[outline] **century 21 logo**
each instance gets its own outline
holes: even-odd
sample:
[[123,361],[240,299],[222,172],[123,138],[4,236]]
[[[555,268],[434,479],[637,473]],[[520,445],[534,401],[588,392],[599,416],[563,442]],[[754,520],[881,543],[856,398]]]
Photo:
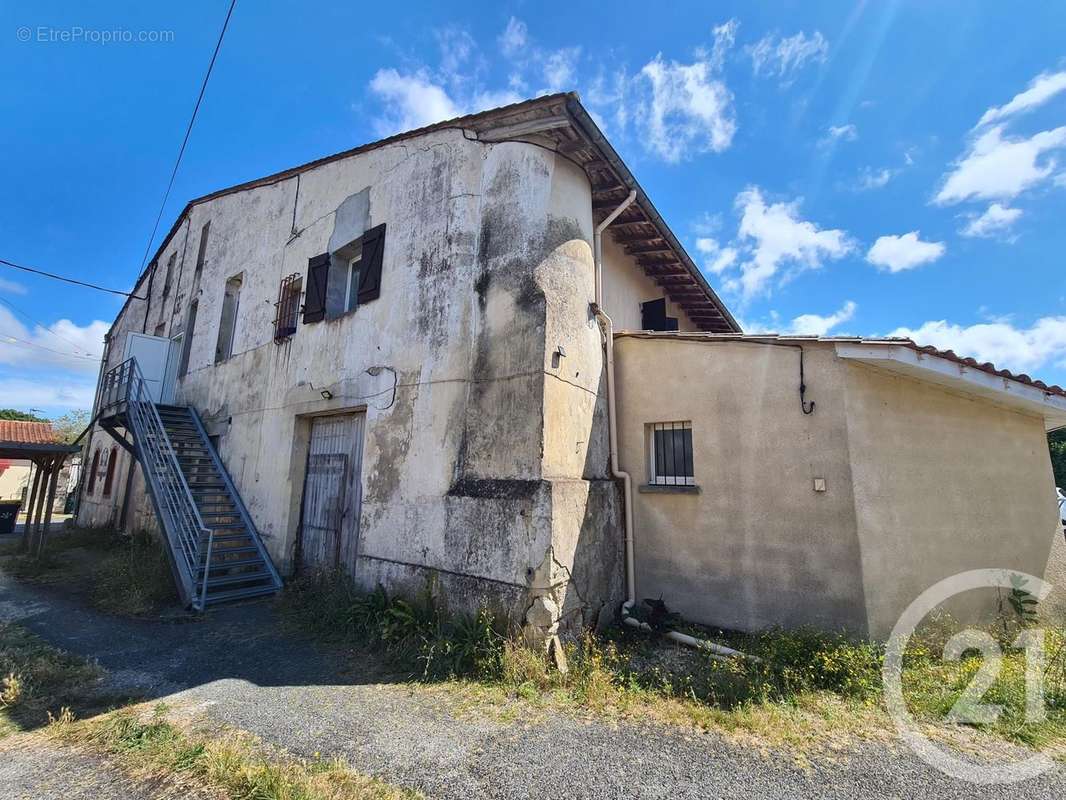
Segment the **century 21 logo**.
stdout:
[[[1037,776],[1055,765],[1052,759],[1040,752],[1020,761],[983,765],[960,759],[935,745],[921,732],[906,706],[902,686],[903,658],[912,635],[922,620],[948,599],[967,591],[990,588],[1011,591],[1021,605],[1018,612],[1028,617],[1030,605],[1044,598],[1051,591],[1051,585],[1031,575],[1006,570],[984,569],[965,572],[943,580],[921,594],[901,616],[888,640],[882,674],[886,704],[900,735],[920,758],[948,775],[977,784],[1013,783]],[[975,724],[990,724],[998,719],[1003,707],[982,702],[984,696],[995,682],[1002,668],[1002,652],[996,640],[987,632],[969,629],[953,635],[944,648],[944,660],[957,661],[968,651],[980,651],[984,662],[947,716],[948,721]],[[1026,722],[1035,723],[1045,720],[1044,683],[1045,667],[1044,630],[1028,629],[1020,632],[1012,646],[1025,650]],[[1019,592],[1021,586],[1029,591]]]

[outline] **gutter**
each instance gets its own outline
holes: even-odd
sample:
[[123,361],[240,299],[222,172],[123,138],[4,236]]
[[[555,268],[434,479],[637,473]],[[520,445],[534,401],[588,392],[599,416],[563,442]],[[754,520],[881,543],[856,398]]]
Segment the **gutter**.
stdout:
[[[743,332],[741,327],[709,284],[699,268],[693,261],[652,203],[633,175],[574,94],[567,95],[566,106],[576,128],[597,148],[625,186],[634,193],[636,201],[662,235],[662,237],[675,252],[687,270],[697,282],[724,318],[738,333]],[[623,210],[634,201],[627,199],[619,209]]]
[[[612,321],[602,308],[602,235],[605,229],[627,208],[638,198],[638,189],[631,189],[627,197],[594,229],[593,248],[595,279],[595,294],[591,309],[598,321],[604,341],[607,379],[607,396],[610,458],[612,476],[623,483],[623,510],[625,533],[625,551],[627,598],[620,609],[624,624],[652,633],[651,626],[631,615],[631,611],[636,602],[633,505],[632,500],[632,479],[628,472],[622,470],[619,463],[613,343],[614,338]],[[708,652],[713,659],[724,660],[738,657],[753,658],[739,651],[707,640],[703,640],[675,631],[668,631],[664,635],[667,639]]]

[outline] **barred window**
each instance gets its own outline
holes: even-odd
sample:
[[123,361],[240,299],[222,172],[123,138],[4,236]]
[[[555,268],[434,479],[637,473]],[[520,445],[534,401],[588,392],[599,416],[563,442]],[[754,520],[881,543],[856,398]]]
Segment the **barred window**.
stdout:
[[649,469],[648,484],[653,485],[665,486],[682,485],[694,485],[694,465],[692,431],[691,422],[685,421],[654,423],[647,426]]
[[274,324],[274,342],[281,342],[295,333],[301,304],[302,290],[302,276],[295,272],[283,279],[279,289],[279,298],[276,304],[276,314]]

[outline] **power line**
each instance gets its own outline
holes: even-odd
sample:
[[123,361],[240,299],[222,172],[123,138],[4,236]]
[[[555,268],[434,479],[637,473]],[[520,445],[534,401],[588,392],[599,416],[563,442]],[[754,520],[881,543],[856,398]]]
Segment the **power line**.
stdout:
[[78,344],[69,339],[58,334],[51,328],[17,307],[4,298],[0,296],[0,303],[2,303],[31,322],[60,340],[65,342],[71,345],[81,352],[78,354],[92,355]]
[[43,350],[58,355],[74,359],[90,360],[98,363],[101,359],[94,356],[77,354],[73,353],[60,351],[40,345],[0,332],[0,342],[8,344],[18,344]]
[[18,264],[4,259],[0,259],[0,265],[4,265],[18,270],[93,289],[135,299],[146,299],[133,293],[112,289],[94,284],[85,282],[37,269]]
[[199,109],[205,93],[216,59],[221,47],[226,30],[237,0],[232,0],[229,7],[212,56],[202,83],[198,97],[191,116],[156,219],[142,259],[141,270],[143,272],[155,236],[184,153]]

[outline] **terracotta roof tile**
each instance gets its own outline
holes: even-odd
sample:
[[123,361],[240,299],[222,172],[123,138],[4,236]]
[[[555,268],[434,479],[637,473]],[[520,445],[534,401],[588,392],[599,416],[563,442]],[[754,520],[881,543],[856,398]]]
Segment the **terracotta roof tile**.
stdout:
[[1048,394],[1066,398],[1066,389],[1058,385],[1049,385],[1024,373],[1014,373],[1007,369],[1000,369],[990,362],[979,362],[974,358],[960,356],[950,349],[942,350],[930,345],[920,345],[910,339],[890,337],[807,336],[794,336],[774,334],[720,334],[675,332],[619,331],[616,336],[693,338],[715,340],[781,341],[802,344],[807,342],[848,343],[906,347],[917,352],[943,358],[968,367],[1037,388]]
[[59,441],[50,422],[36,422],[5,420],[0,420],[0,442],[26,444],[51,444]]

